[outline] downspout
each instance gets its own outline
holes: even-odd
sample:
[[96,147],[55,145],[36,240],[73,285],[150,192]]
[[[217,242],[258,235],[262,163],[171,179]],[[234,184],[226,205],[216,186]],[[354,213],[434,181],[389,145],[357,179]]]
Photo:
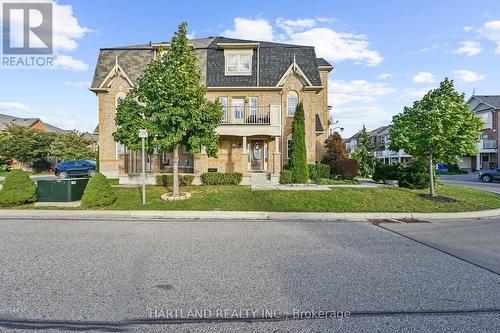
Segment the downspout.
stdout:
[[260,85],[260,42],[259,45],[257,47],[257,80],[256,84],[258,88]]

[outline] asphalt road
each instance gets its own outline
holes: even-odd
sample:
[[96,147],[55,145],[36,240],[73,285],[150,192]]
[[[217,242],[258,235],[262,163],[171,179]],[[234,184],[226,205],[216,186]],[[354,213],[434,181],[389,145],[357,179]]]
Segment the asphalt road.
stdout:
[[473,173],[466,174],[460,175],[440,175],[439,178],[441,183],[448,184],[452,184],[459,185],[471,188],[479,189],[494,192],[500,194],[500,182],[494,182],[486,183],[479,180],[477,171]]
[[[233,222],[58,220],[8,220],[0,218],[0,331],[63,332],[67,331],[106,332],[136,331],[141,332],[490,332],[500,332],[500,220],[445,221],[417,224],[383,224],[379,226],[367,223],[237,221]],[[347,316],[349,311],[349,318],[331,318],[332,314]],[[329,318],[320,318],[323,310]],[[316,318],[309,318],[314,311]]]

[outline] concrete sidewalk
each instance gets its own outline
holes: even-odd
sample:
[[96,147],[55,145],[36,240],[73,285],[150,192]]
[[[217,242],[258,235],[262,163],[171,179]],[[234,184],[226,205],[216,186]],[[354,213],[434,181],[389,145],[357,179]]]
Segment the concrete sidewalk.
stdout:
[[294,212],[218,211],[126,211],[104,211],[82,210],[0,210],[0,219],[66,219],[70,220],[77,219],[144,219],[173,220],[247,220],[297,221],[367,221],[370,219],[400,219],[405,218],[424,219],[460,219],[483,218],[500,217],[500,209],[487,210],[471,212],[437,213],[393,213],[389,212],[375,213],[348,213]]

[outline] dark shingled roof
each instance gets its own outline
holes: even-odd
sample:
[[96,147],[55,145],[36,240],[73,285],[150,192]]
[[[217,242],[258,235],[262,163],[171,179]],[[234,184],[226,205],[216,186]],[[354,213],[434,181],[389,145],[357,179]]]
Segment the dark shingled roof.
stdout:
[[325,132],[323,126],[321,122],[320,116],[317,113],[315,116],[315,131],[319,133]]
[[67,131],[42,121],[38,118],[24,118],[16,117],[4,114],[0,114],[0,131],[4,131],[9,125],[13,125],[26,126],[28,127],[33,125],[36,121],[41,121],[43,125],[47,128],[48,131],[53,132],[63,133]]
[[492,106],[496,109],[500,109],[500,95],[476,95],[472,96],[478,99],[483,102]]
[[[303,72],[314,86],[321,86],[321,80],[317,66],[331,66],[327,61],[321,58],[316,58],[314,47],[261,41],[245,40],[221,37],[211,37],[200,39],[193,39],[188,42],[197,50],[206,50],[207,54],[206,69],[206,87],[257,86],[257,52],[254,52],[252,62],[252,75],[244,76],[225,76],[224,51],[217,43],[259,43],[259,65],[260,69],[259,86],[275,86],[292,63],[294,59]],[[128,46],[113,48],[104,48],[100,50],[91,89],[97,89],[115,65],[118,56],[118,62],[127,75],[134,84],[154,56],[154,47],[149,44]]]
[[323,58],[317,58],[317,60],[318,66],[323,67],[333,67],[328,61]]

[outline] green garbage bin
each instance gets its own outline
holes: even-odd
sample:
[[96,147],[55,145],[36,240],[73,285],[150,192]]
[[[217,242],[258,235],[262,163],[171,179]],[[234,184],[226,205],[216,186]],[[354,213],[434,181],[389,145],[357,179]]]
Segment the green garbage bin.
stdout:
[[68,202],[81,200],[84,191],[89,180],[89,178],[70,178],[68,179],[38,180],[37,184],[38,202]]

